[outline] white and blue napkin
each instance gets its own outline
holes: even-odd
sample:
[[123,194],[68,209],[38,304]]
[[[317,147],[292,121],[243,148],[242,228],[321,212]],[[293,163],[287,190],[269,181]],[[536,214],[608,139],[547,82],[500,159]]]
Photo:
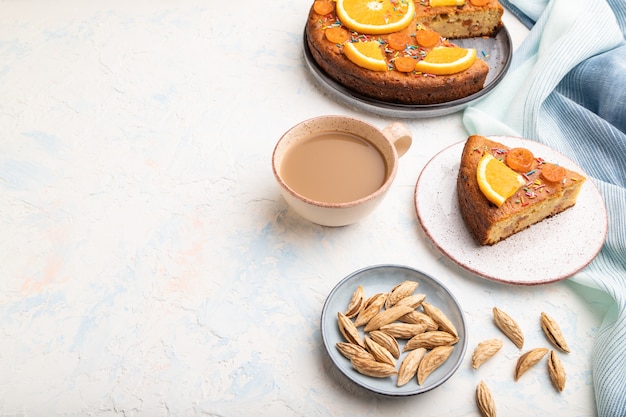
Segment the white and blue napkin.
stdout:
[[597,335],[592,354],[592,371],[598,415],[602,417],[626,416],[626,43],[626,0],[500,0],[504,6],[530,28],[529,35],[515,52],[509,72],[500,84],[487,96],[475,105],[467,108],[462,116],[468,133],[513,135],[529,138],[553,147],[573,160],[589,174],[603,196],[609,216],[609,228],[606,242],[598,256],[588,267],[568,280],[583,291],[602,290],[606,295],[606,315]]

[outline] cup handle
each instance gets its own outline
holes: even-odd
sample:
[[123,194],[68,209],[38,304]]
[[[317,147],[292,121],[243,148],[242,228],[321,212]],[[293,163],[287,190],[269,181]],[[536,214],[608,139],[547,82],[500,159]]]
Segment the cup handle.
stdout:
[[410,147],[412,143],[412,135],[410,130],[404,123],[398,122],[393,122],[388,125],[383,129],[383,133],[396,149],[399,158],[407,152]]

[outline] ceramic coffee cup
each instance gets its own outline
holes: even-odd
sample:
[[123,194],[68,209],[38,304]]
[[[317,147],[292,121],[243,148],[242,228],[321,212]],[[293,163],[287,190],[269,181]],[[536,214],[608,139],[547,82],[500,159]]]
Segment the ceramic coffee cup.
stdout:
[[[272,159],[273,172],[284,198],[291,208],[307,220],[325,226],[344,226],[357,222],[372,212],[380,203],[389,189],[397,173],[399,158],[407,152],[412,142],[411,133],[407,126],[399,122],[393,122],[382,130],[366,122],[350,117],[330,115],[317,117],[301,122],[290,129],[281,137],[274,149]],[[326,201],[318,196],[313,196],[307,189],[297,188],[296,183],[288,173],[286,162],[296,147],[315,137],[326,134],[352,136],[365,141],[374,148],[381,161],[370,160],[369,164],[373,167],[382,165],[382,176],[380,182],[364,195],[359,196],[343,201]],[[321,178],[328,172],[333,172],[338,178],[331,178],[331,186],[342,181],[342,174],[323,167],[322,174],[308,174],[307,181],[314,186],[322,185],[324,189],[329,180]],[[352,172],[357,164],[352,159],[353,151],[346,158],[324,163],[328,165],[336,165],[344,171]],[[324,160],[325,154],[315,156],[314,152],[305,151],[302,155],[315,161]],[[336,156],[341,153],[333,151],[327,152],[328,148],[322,148],[322,153],[331,153]]]

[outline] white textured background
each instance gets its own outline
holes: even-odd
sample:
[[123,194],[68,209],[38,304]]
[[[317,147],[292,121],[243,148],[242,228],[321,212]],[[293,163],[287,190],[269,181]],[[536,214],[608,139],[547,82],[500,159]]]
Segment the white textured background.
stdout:
[[[538,287],[515,287],[492,283],[460,270],[431,247],[418,225],[413,205],[413,190],[421,168],[439,149],[466,138],[459,114],[436,119],[407,121],[414,134],[414,146],[402,159],[398,176],[386,200],[371,217],[352,227],[333,229],[311,225],[286,208],[271,174],[270,157],[277,138],[293,124],[313,116],[336,113],[358,116],[383,128],[390,120],[356,111],[321,93],[307,73],[302,61],[302,32],[311,1],[239,2],[175,1],[0,1],[0,416],[383,416],[478,416],[473,389],[481,378],[492,387],[500,415],[595,416],[589,355],[600,316],[593,299],[579,297],[575,285],[565,282]],[[468,321],[469,343],[464,365],[443,387],[422,396],[403,399],[378,398],[356,388],[334,370],[322,347],[318,322],[325,297],[339,280],[356,269],[378,263],[397,263],[415,267],[442,280],[459,298]],[[564,394],[556,392],[542,368],[513,383],[513,368],[519,352],[511,343],[477,372],[469,366],[472,348],[482,339],[502,336],[490,320],[494,304],[514,315],[526,333],[526,347],[548,346],[538,323],[541,310],[559,320],[573,353],[561,356],[569,376]],[[505,22],[519,45],[525,30],[507,15]]]

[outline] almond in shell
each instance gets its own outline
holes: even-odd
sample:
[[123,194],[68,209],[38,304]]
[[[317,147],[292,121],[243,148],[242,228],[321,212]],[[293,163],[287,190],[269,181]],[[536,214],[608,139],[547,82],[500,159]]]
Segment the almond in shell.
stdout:
[[456,328],[450,319],[437,307],[427,302],[423,302],[422,307],[425,313],[433,319],[438,325],[440,330],[447,332],[453,335],[458,337],[458,333]]
[[386,293],[378,293],[368,298],[356,318],[354,324],[358,327],[362,326],[366,324],[375,316],[379,313],[384,305],[387,295]]
[[404,347],[404,351],[420,348],[432,349],[441,346],[445,346],[452,345],[458,342],[459,338],[449,333],[442,331],[432,331],[430,332],[422,333],[415,336],[407,341]]
[[478,407],[480,411],[484,417],[496,417],[496,409],[494,400],[490,391],[484,381],[480,381],[477,387],[476,392],[476,399]]
[[385,307],[389,308],[395,305],[402,299],[407,297],[413,294],[417,287],[418,287],[419,283],[415,281],[406,280],[395,286],[388,294],[387,299],[385,303]]
[[516,381],[527,371],[535,365],[548,353],[548,349],[544,348],[536,348],[527,352],[520,356],[517,362],[515,370],[515,379]]
[[352,358],[351,363],[354,369],[358,372],[364,375],[379,378],[385,378],[397,374],[397,371],[395,367],[386,363],[382,363],[375,360],[370,359],[360,356],[356,356]]
[[437,346],[425,354],[418,367],[417,374],[418,384],[422,385],[431,373],[444,363],[448,359],[454,348],[454,346]]
[[524,336],[522,331],[518,324],[506,313],[502,310],[494,306],[493,312],[494,321],[497,327],[520,349],[522,349],[524,342]]
[[375,360],[374,356],[364,348],[358,345],[352,343],[346,342],[337,342],[336,347],[343,356],[350,360],[356,356],[363,356],[372,360]]
[[414,294],[409,296],[408,296],[399,300],[396,304],[397,305],[406,305],[410,306],[415,309],[416,308],[420,306],[424,301],[427,295],[423,294]]
[[425,355],[427,351],[423,348],[419,348],[411,351],[405,356],[401,363],[398,373],[397,386],[399,387],[404,385],[416,376],[417,370],[421,361]]
[[542,311],[541,316],[541,326],[546,336],[553,345],[562,351],[568,353],[570,352],[570,350],[565,339],[557,322],[546,313]]
[[422,324],[426,325],[426,331],[430,331],[437,330],[439,326],[435,322],[431,317],[424,313],[416,310],[414,310],[399,318],[398,321],[405,323],[416,324]]
[[391,353],[394,358],[399,359],[400,353],[399,345],[396,339],[391,335],[383,331],[379,330],[375,330],[369,333],[372,340],[373,340],[385,348]]
[[365,302],[365,292],[362,286],[363,285],[359,285],[352,295],[345,312],[344,313],[345,317],[351,318],[355,317],[361,310]]
[[390,365],[395,366],[395,360],[391,353],[384,347],[379,344],[373,340],[369,336],[365,336],[364,341],[367,349],[374,357],[378,362],[386,363]]
[[380,327],[380,330],[398,339],[410,339],[419,334],[426,332],[428,328],[425,324],[415,324],[396,322],[394,322]]
[[493,356],[500,350],[504,343],[500,340],[495,338],[480,342],[476,347],[473,353],[472,358],[472,367],[476,369],[485,362]]
[[358,330],[354,324],[351,319],[347,318],[345,315],[338,311],[338,325],[340,332],[343,336],[346,341],[357,345],[365,348],[365,345]]
[[375,316],[370,320],[369,320],[365,326],[364,331],[368,332],[370,331],[379,329],[380,327],[391,323],[395,321],[400,317],[404,315],[413,310],[410,306],[394,306],[381,311]]
[[557,390],[562,392],[564,390],[566,379],[566,374],[564,368],[560,359],[554,350],[551,350],[548,359],[548,369],[550,378],[553,384]]

